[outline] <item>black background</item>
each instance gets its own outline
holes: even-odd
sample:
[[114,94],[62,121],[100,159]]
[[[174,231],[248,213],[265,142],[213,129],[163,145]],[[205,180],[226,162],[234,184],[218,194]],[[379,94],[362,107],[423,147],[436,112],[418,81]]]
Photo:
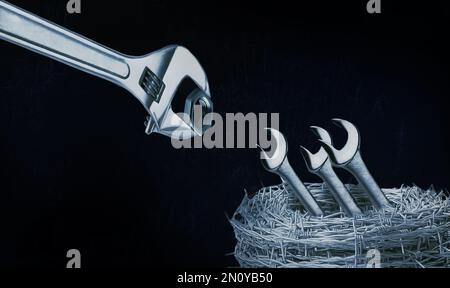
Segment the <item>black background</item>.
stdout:
[[[366,1],[316,1],[314,5],[299,1],[183,2],[155,0],[101,1],[82,1],[82,15],[68,15],[65,9],[66,1],[10,1],[16,5],[126,54],[141,55],[174,43],[185,46],[199,59],[207,73],[216,110],[220,114],[240,112],[279,112],[281,121],[280,125],[290,144],[289,160],[304,181],[319,181],[307,172],[296,147],[301,144],[314,149],[318,147],[307,126],[318,125],[330,129],[339,144],[346,140],[340,131],[330,124],[330,118],[339,117],[352,121],[360,128],[365,161],[382,188],[414,183],[425,188],[432,184],[441,189],[449,188],[448,115],[447,98],[450,92],[448,50],[449,5],[443,1],[396,1],[396,6],[388,1],[382,0],[382,15],[370,15],[365,11]],[[278,184],[279,180],[262,169],[257,151],[250,149],[173,149],[167,137],[144,134],[144,108],[126,91],[107,82],[0,40],[0,267],[65,267],[67,249],[74,248],[81,250],[83,267],[237,266],[235,259],[227,254],[233,251],[235,242],[233,232],[226,215],[231,216],[240,203],[246,189],[252,193],[264,185]],[[354,181],[347,173],[340,173],[345,183]]]

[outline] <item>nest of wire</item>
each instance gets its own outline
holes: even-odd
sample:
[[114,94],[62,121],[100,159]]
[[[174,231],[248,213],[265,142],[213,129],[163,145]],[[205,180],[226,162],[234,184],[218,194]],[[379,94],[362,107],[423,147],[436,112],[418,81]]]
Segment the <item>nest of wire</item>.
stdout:
[[284,184],[261,188],[251,199],[247,194],[229,222],[233,226],[237,243],[233,254],[241,267],[329,268],[335,267],[350,268],[362,268],[372,264],[367,252],[375,248],[379,253],[379,267],[450,267],[450,215],[449,198],[443,191],[438,192],[432,187],[424,191],[416,186],[409,187],[405,186],[394,189],[382,189],[392,204],[392,209],[378,211],[371,207],[367,197],[358,185],[346,185],[358,205],[364,211],[363,216],[355,218],[345,216],[332,197],[325,184],[305,183],[307,187],[327,216],[315,217],[305,212],[296,198],[289,193]]

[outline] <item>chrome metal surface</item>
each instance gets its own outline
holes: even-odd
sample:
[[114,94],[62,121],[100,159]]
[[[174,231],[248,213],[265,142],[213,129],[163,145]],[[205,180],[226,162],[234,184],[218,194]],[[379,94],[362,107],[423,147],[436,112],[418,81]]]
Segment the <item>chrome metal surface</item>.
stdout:
[[[203,101],[208,103],[205,108],[208,112],[212,112],[212,105],[209,87],[206,75],[198,60],[184,47],[175,45],[169,46],[143,56],[128,56],[110,49],[84,37],[3,1],[0,1],[0,38],[59,61],[76,68],[112,82],[124,88],[136,97],[148,112],[150,116],[146,129],[147,133],[156,132],[173,138],[184,139],[199,135],[188,117],[181,117],[173,112],[171,106],[172,100],[180,83],[186,78],[193,79],[202,94]],[[191,111],[185,110],[185,114],[191,115]]]
[[262,158],[262,164],[267,171],[278,174],[287,185],[287,189],[295,195],[306,210],[313,216],[319,216],[323,215],[323,212],[317,203],[303,183],[299,178],[289,163],[287,156],[287,142],[282,133],[277,130],[270,128],[271,135],[275,138],[276,149],[271,157],[263,150],[261,150]]
[[318,141],[322,142],[322,146],[327,152],[334,166],[348,170],[352,174],[353,174],[360,184],[363,187],[375,208],[380,209],[391,207],[388,200],[370,173],[363,160],[360,153],[360,135],[357,128],[353,124],[348,121],[340,119],[333,119],[333,121],[336,125],[345,129],[348,135],[347,141],[344,147],[339,150],[335,148],[329,139],[322,138]]
[[[347,216],[355,217],[363,214],[356,204],[348,190],[333,170],[331,162],[325,149],[322,146],[317,153],[312,154],[309,150],[302,146],[300,150],[310,172],[320,177],[327,185],[335,200],[336,200]],[[331,138],[327,131],[317,126],[311,126],[311,130],[319,137],[331,144]]]

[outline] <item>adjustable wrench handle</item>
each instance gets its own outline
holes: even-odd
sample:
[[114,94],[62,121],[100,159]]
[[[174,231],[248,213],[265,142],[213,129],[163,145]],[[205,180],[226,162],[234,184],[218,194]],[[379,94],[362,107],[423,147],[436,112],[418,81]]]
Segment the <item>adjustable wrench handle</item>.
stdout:
[[0,38],[49,57],[94,75],[116,83],[121,81],[129,76],[130,72],[130,68],[126,61],[126,57],[120,54],[79,35],[69,31],[55,24],[49,22],[3,1],[0,1]]

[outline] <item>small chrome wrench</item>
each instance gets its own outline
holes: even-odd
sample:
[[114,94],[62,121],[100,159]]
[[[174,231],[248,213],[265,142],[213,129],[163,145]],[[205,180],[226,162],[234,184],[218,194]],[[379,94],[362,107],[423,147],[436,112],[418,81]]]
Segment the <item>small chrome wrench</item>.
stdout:
[[355,176],[355,177],[367,193],[374,207],[378,209],[385,209],[391,207],[389,201],[382,191],[379,186],[370,173],[361,156],[360,149],[360,144],[361,140],[359,132],[355,125],[346,120],[334,118],[336,119],[332,119],[333,123],[345,129],[348,135],[347,143],[339,150],[335,148],[329,140],[323,138],[319,140],[322,144],[322,146],[327,152],[334,166],[345,169]]
[[[149,114],[146,124],[146,134],[154,132],[178,139],[187,139],[201,134],[205,127],[196,127],[192,122],[194,110],[194,105],[201,105],[206,114],[212,112],[213,106],[206,74],[196,58],[185,48],[177,45],[168,46],[152,53],[138,57],[125,55],[114,51],[68,30],[3,1],[0,1],[0,38],[49,57],[109,81],[126,89],[138,99],[145,108]],[[191,78],[198,87],[192,91],[186,99],[184,111],[185,115],[181,117],[172,110],[171,103],[179,85],[187,77]]]
[[[302,155],[307,165],[308,170],[312,173],[320,177],[327,184],[329,189],[333,196],[347,216],[354,217],[362,215],[361,211],[351,196],[351,195],[345,186],[334,171],[330,160],[327,153],[322,146],[319,151],[313,154],[309,150],[302,146],[300,146]],[[331,138],[327,131],[322,128],[315,126],[310,126],[311,130],[319,137],[325,141],[332,143]]]
[[282,180],[288,184],[288,191],[292,191],[307,211],[313,216],[322,216],[323,212],[309,191],[303,183],[298,177],[291,166],[287,158],[287,142],[281,132],[272,128],[265,128],[270,130],[272,136],[275,140],[276,148],[273,155],[269,156],[265,151],[261,149],[262,162],[263,166],[267,171],[278,174],[282,179]]

